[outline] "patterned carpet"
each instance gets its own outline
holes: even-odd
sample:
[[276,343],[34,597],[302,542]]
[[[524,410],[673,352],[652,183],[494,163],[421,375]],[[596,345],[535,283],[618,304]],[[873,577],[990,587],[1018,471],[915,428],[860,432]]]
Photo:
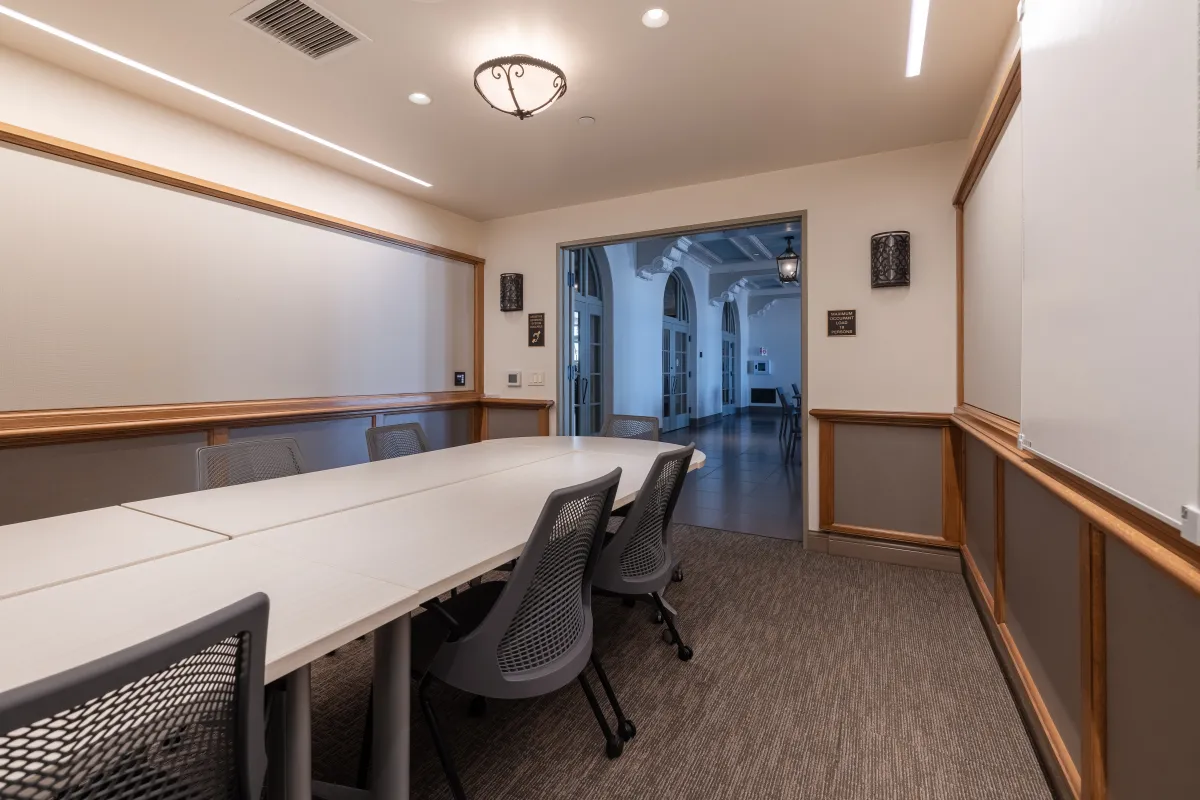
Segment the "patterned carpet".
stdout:
[[[605,758],[602,737],[577,684],[532,702],[490,702],[486,718],[467,716],[468,697],[441,686],[433,696],[470,797],[593,800],[620,798],[797,798],[827,800],[1009,800],[1052,796],[961,576],[805,552],[799,543],[678,525],[676,540],[685,561],[686,581],[671,586],[667,596],[681,612],[681,631],[697,655],[686,664],[662,641],[645,605],[630,609],[611,599],[596,598],[596,642],[627,714],[637,722],[638,734],[615,762]],[[313,670],[314,770],[319,779],[353,784],[369,684],[371,653],[369,638],[316,663]],[[413,798],[444,798],[450,795],[420,715],[413,719]]]

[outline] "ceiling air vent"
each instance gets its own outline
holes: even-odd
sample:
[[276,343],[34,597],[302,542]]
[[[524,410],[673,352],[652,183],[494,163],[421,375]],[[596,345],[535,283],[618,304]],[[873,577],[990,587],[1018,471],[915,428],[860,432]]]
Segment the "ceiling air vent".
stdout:
[[366,37],[335,18],[332,14],[312,4],[294,0],[266,0],[253,3],[240,10],[237,15],[247,23],[314,60],[322,58],[362,41],[367,41]]

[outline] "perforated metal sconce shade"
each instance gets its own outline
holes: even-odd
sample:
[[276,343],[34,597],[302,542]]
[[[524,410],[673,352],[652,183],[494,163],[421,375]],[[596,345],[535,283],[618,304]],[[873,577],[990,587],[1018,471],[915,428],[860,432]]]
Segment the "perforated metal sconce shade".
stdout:
[[501,277],[501,311],[506,312],[523,310],[523,275],[519,273],[503,273]]
[[906,231],[892,231],[873,235],[871,241],[871,288],[878,288],[910,285],[910,267],[911,263],[910,242],[910,233]]

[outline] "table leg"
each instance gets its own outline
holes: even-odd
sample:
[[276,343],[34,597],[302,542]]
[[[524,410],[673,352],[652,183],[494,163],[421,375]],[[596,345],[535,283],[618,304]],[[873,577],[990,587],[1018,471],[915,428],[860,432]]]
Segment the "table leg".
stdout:
[[310,800],[312,796],[311,719],[311,675],[309,665],[305,665],[286,676],[286,741],[285,794],[286,800]]
[[408,800],[410,777],[411,619],[408,614],[376,630],[374,644],[374,735],[372,766],[372,794],[375,800]]

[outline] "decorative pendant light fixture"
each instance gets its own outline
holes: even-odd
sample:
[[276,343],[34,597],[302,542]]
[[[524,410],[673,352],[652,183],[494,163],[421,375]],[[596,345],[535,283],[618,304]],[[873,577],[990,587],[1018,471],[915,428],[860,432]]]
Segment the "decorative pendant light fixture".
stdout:
[[567,81],[563,71],[551,63],[525,55],[515,55],[486,61],[477,68],[474,75],[474,85],[481,97],[493,108],[522,120],[542,112],[565,94],[567,89]]
[[793,236],[786,236],[787,249],[777,257],[777,269],[780,282],[786,284],[799,282],[799,268],[800,256],[792,250],[792,244]]

